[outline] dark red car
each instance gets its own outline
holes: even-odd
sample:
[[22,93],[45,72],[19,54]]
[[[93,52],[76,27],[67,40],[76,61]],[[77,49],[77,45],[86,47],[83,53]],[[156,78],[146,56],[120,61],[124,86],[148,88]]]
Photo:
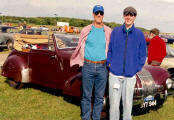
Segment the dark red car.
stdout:
[[[16,87],[21,87],[21,83],[32,83],[55,89],[62,90],[63,94],[80,97],[81,95],[81,72],[79,67],[77,66],[70,67],[70,57],[78,43],[78,35],[57,34],[53,34],[52,39],[49,39],[47,44],[36,44],[41,46],[39,49],[34,49],[26,48],[30,50],[24,50],[25,48],[22,49],[25,51],[18,51],[14,49],[10,54],[5,62],[2,67],[2,75],[9,78],[9,83]],[[141,108],[148,108],[154,106],[158,106],[162,105],[166,98],[168,94],[168,89],[172,88],[173,82],[170,73],[166,70],[160,67],[152,66],[144,66],[141,72],[137,73],[136,77],[137,80],[134,92],[134,106],[138,106]],[[106,91],[105,95],[104,108],[106,108],[106,103],[108,94]]]

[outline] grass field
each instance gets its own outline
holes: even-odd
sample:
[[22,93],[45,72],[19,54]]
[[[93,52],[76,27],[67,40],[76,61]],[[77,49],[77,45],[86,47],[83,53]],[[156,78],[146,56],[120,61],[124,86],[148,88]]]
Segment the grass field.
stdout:
[[19,90],[16,90],[8,86],[6,82],[6,78],[0,76],[0,120],[80,120],[80,107],[77,105],[68,102],[61,96],[58,95],[60,94],[55,95],[45,92],[39,91],[41,90],[31,88],[27,88]]
[[11,50],[5,49],[1,50],[0,49],[0,54],[6,54],[11,52]]
[[[62,94],[53,90],[51,90],[40,87],[32,86],[34,87],[28,87],[18,90],[16,90],[10,87],[9,86],[6,81],[5,77],[0,76],[0,120],[80,120],[80,100],[78,99],[73,99],[69,97],[65,96],[62,96]],[[173,97],[169,97],[167,101],[164,104],[162,108],[161,108],[157,111],[150,111],[150,112],[143,115],[135,116],[133,116],[133,120],[174,120],[174,99]]]

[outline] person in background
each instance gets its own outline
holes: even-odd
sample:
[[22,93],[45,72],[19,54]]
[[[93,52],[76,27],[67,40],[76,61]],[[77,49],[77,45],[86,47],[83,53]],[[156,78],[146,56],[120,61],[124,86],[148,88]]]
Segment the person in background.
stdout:
[[166,45],[163,39],[162,40],[159,36],[160,31],[156,28],[155,28],[151,30],[150,33],[150,43],[148,47],[148,59],[147,61],[149,65],[158,66],[160,66],[163,60],[166,55]]
[[26,29],[27,28],[27,24],[25,20],[23,24],[23,29]]
[[146,57],[146,43],[144,35],[142,31],[136,28],[135,29],[134,22],[136,18],[137,14],[137,13],[136,9],[132,7],[126,7],[123,12],[124,23],[122,26],[114,28],[111,34],[107,59],[107,64],[109,68],[109,91],[110,113],[110,120],[119,120],[120,118],[120,109],[119,109],[121,97],[122,98],[123,114],[123,120],[132,120],[132,116],[131,116],[133,100],[134,87],[136,82],[136,73],[140,71],[142,71],[141,70],[145,63]]
[[[106,67],[106,60],[109,42],[110,40],[111,29],[105,25],[103,24],[104,10],[103,6],[99,5],[95,5],[93,9],[93,15],[94,19],[93,23],[83,28],[81,32],[78,45],[71,57],[70,62],[70,66],[77,64],[82,67],[82,101],[81,99],[82,120],[90,120],[91,112],[91,97],[93,92],[94,94],[94,102],[93,106],[92,119],[95,120],[100,120],[101,111],[102,111],[103,102],[103,98],[105,90],[108,75],[108,71]],[[94,88],[94,93],[93,91]]]
[[148,32],[144,32],[144,33],[145,38],[146,42],[147,47],[150,43],[150,39],[151,40],[149,37],[149,33]]

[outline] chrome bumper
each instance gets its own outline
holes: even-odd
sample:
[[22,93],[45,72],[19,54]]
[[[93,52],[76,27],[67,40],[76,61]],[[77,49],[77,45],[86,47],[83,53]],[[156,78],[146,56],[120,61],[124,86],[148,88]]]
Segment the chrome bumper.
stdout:
[[145,98],[149,95],[151,95],[155,97],[157,96],[161,97],[159,98],[162,99],[166,100],[168,95],[168,90],[165,90],[165,92],[163,86],[159,86],[155,88],[153,92],[154,93],[147,93],[147,91],[143,91],[143,89],[141,88],[135,88],[134,90],[133,105],[141,105],[144,101]]

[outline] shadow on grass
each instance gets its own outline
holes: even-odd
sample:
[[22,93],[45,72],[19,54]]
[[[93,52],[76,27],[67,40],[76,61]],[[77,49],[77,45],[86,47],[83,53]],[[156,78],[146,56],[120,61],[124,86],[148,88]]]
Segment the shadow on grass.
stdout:
[[[62,96],[66,102],[67,101],[69,103],[79,106],[80,106],[81,100],[81,98],[71,96],[65,95],[63,94],[61,90],[54,89],[46,87],[41,86],[39,85],[33,84],[29,83],[31,84],[24,84],[23,88],[21,89],[32,88],[39,90],[43,92],[45,92],[52,95],[57,96]],[[143,115],[149,113],[150,110],[154,110],[158,111],[157,110],[156,108],[150,109],[140,109],[140,106],[134,106],[133,108],[132,115],[135,116]],[[8,84],[8,79],[6,78],[5,82]],[[101,120],[107,120],[106,118],[102,118]],[[121,110],[121,114],[122,112],[122,108],[120,108]],[[174,99],[174,96],[173,97]]]
[[143,115],[149,113],[150,109],[146,108],[147,109],[141,109],[139,105],[135,106],[134,106],[132,110],[132,115],[135,116]]
[[146,114],[150,112],[150,111],[154,111],[158,112],[158,109],[162,107],[163,107],[163,105],[164,101],[159,99],[157,99],[157,105],[152,107],[142,108],[140,108],[140,105],[134,106],[133,105],[132,114],[133,116],[137,116]]
[[42,91],[43,92],[56,96],[61,96],[65,99],[64,100],[72,104],[80,106],[80,101],[82,99],[77,97],[65,95],[62,93],[62,90],[58,90],[56,89],[50,88],[35,84],[30,83],[24,84],[23,83],[22,88],[19,88],[15,87],[20,85],[10,85],[9,83],[9,79],[6,78],[5,83],[9,84],[9,85],[15,89],[24,89],[31,88]]
[[72,104],[80,106],[80,98],[72,96],[69,96],[62,93],[62,90],[59,90],[55,89],[42,86],[34,84],[25,84],[23,88],[25,89],[26,88],[33,88],[39,90],[43,92],[45,92],[55,96],[61,96],[65,99],[64,100]]

